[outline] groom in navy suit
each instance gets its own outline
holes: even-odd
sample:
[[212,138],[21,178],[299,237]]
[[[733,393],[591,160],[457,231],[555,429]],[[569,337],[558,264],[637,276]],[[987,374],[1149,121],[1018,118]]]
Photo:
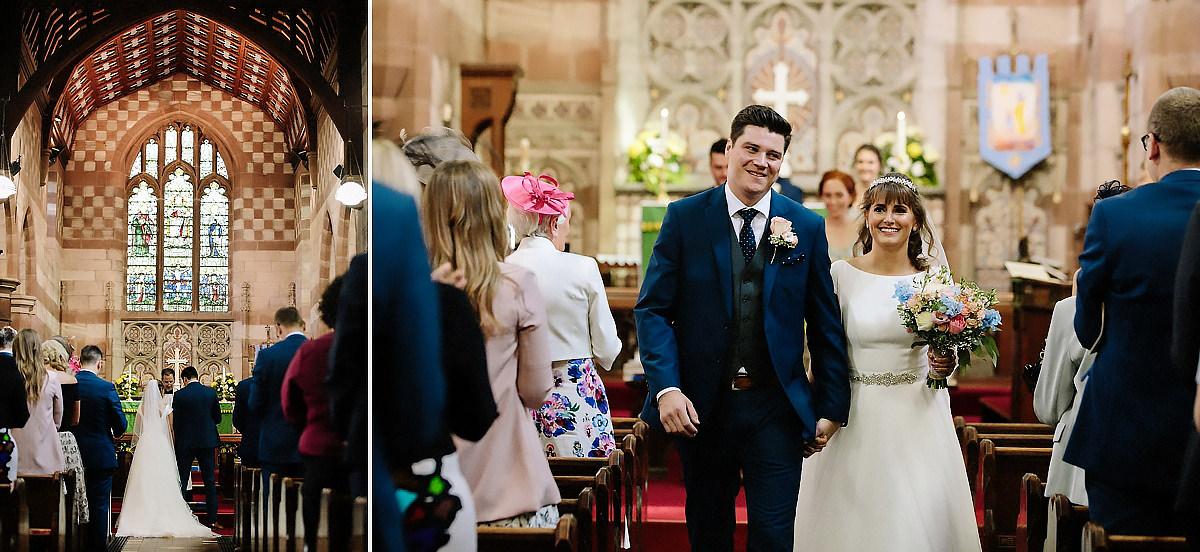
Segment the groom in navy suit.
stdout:
[[[642,361],[651,390],[640,418],[676,437],[687,489],[686,516],[692,550],[733,550],[734,502],[740,484],[745,486],[749,522],[748,551],[791,551],[802,458],[820,449],[849,416],[850,391],[845,335],[833,290],[823,218],[772,190],[791,136],[791,125],[771,108],[752,104],[735,116],[726,150],[728,173],[726,184],[670,204],[651,257],[635,312]],[[808,382],[802,358],[806,324],[815,383]],[[776,246],[770,236],[788,239]]]
[[1182,86],[1165,92],[1152,107],[1142,144],[1147,152],[1147,171],[1158,181],[1096,203],[1088,224],[1080,264],[1075,330],[1082,345],[1089,347],[1101,340],[1063,460],[1084,469],[1091,519],[1113,534],[1157,535],[1182,533],[1186,520],[1175,517],[1171,508],[1180,485],[1181,462],[1192,427],[1190,413],[1196,390],[1194,382],[1173,378],[1171,363],[1173,290],[1185,232],[1192,209],[1200,199],[1200,91]]
[[80,404],[80,423],[70,429],[76,438],[83,466],[89,513],[85,550],[99,552],[106,550],[109,530],[109,514],[113,475],[117,466],[114,440],[125,433],[127,422],[113,383],[101,379],[96,373],[103,367],[103,354],[96,345],[87,345],[81,351],[79,357],[81,368],[77,375]]
[[186,366],[181,373],[183,387],[174,393],[173,413],[174,446],[180,478],[181,491],[186,498],[187,483],[191,476],[191,467],[194,460],[198,463],[205,489],[207,520],[210,526],[217,528],[217,491],[215,481],[215,450],[219,442],[217,427],[221,418],[218,398],[214,389],[199,382],[197,369],[193,366]]

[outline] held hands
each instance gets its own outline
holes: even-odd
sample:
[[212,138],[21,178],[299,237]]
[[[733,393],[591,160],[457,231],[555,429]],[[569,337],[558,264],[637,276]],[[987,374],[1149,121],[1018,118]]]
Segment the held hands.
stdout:
[[841,426],[841,424],[824,418],[817,421],[816,430],[816,436],[805,445],[803,456],[807,458],[824,449],[827,445],[829,440]]
[[673,390],[664,394],[658,400],[660,420],[667,433],[674,436],[693,437],[697,434],[699,422],[698,415],[691,401],[681,391]]
[[944,379],[950,376],[953,372],[957,365],[956,354],[952,351],[944,355],[933,347],[928,348],[928,356],[931,375],[936,379]]

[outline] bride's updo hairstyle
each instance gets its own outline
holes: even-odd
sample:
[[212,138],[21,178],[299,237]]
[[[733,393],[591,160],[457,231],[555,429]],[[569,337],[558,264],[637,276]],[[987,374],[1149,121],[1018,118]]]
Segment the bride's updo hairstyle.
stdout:
[[[888,205],[894,203],[908,207],[914,215],[915,223],[908,240],[907,253],[910,263],[918,271],[928,270],[930,264],[928,259],[923,253],[923,243],[932,243],[933,238],[927,223],[927,216],[921,197],[911,179],[902,173],[891,172],[874,180],[864,194],[861,209],[864,222],[872,207],[877,204]],[[871,251],[873,242],[868,225],[864,223],[860,230],[856,246],[864,254]]]

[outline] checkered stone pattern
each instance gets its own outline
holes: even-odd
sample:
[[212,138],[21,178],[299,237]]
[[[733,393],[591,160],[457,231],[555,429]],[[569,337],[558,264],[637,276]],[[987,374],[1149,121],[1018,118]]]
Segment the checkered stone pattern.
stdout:
[[236,243],[255,244],[255,249],[266,250],[294,250],[296,245],[295,200],[295,192],[293,188],[271,187],[237,188],[231,206],[231,235]]
[[[128,172],[128,167],[111,166],[118,142],[125,137],[125,133],[146,115],[157,112],[172,104],[186,103],[222,121],[233,137],[235,146],[241,148],[248,160],[242,171],[251,174],[289,174],[293,172],[291,164],[287,162],[285,135],[265,113],[252,104],[182,74],[178,74],[115,101],[98,110],[82,123],[76,133],[67,170]],[[230,167],[234,181],[239,168]],[[227,162],[232,163],[232,156],[223,151]]]
[[[221,151],[229,167],[233,191],[231,213],[235,230],[240,226],[243,232],[232,234],[235,239],[265,240],[269,243],[259,248],[278,249],[283,247],[274,241],[288,242],[294,248],[295,224],[290,212],[294,207],[294,190],[249,188],[240,177],[247,174],[270,175],[293,174],[291,164],[287,162],[285,137],[268,116],[254,105],[181,74],[177,74],[111,103],[93,113],[78,129],[67,169],[63,199],[64,247],[122,247],[125,235],[125,189],[93,185],[97,179],[89,176],[97,171],[115,172],[127,177],[130,167],[113,165],[120,162],[116,150],[128,131],[145,116],[159,112],[172,104],[185,103],[222,121],[233,140],[234,147],[241,147],[243,154],[235,156],[233,152]],[[231,164],[240,157],[247,160],[244,167],[236,167]],[[180,120],[188,120],[187,114],[180,114]],[[91,240],[104,240],[104,245]],[[242,206],[251,210],[243,213]]]

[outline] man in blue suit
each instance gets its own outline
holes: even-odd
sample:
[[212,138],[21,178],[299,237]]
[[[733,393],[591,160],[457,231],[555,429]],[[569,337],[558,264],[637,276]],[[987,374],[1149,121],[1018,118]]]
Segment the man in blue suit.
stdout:
[[81,368],[77,375],[80,404],[80,422],[70,429],[77,441],[83,466],[89,510],[89,522],[86,531],[86,551],[106,551],[109,528],[109,516],[113,474],[117,466],[114,441],[126,431],[126,419],[113,384],[100,378],[96,373],[103,368],[103,354],[96,345],[87,345],[81,350],[79,358]]
[[248,377],[237,384],[235,392],[235,400],[232,415],[232,423],[242,436],[238,448],[238,454],[243,466],[255,468],[260,467],[258,454],[260,431],[260,418],[250,410],[250,397],[253,391],[253,377]]
[[282,477],[303,477],[304,466],[298,450],[299,431],[289,424],[284,416],[281,404],[282,382],[290,362],[296,351],[307,339],[303,333],[306,325],[296,307],[287,306],[277,310],[274,317],[277,333],[282,337],[281,341],[261,350],[256,357],[252,378],[254,387],[251,396],[251,409],[260,418],[259,459],[262,466],[263,489],[269,489],[270,474],[277,473]]
[[217,522],[217,509],[218,503],[215,479],[215,450],[219,442],[217,427],[221,418],[218,398],[214,389],[199,382],[197,369],[193,366],[187,366],[181,371],[182,388],[174,393],[173,413],[174,446],[180,478],[181,492],[187,497],[186,487],[191,475],[191,467],[194,459],[198,464],[205,487],[207,521],[211,527],[220,528]]
[[[752,104],[734,118],[727,147],[728,173],[726,184],[670,204],[652,254],[635,311],[641,358],[651,388],[641,418],[676,437],[687,491],[686,516],[692,550],[733,550],[734,500],[740,485],[745,487],[749,522],[748,551],[791,551],[802,458],[820,449],[848,417],[850,393],[844,330],[833,291],[823,218],[771,190],[790,140],[791,125],[771,108]],[[802,358],[806,323],[815,384],[809,384]],[[784,234],[781,223],[788,223],[798,239],[774,246],[768,235]]]
[[1196,386],[1173,378],[1170,355],[1173,290],[1185,231],[1192,208],[1200,199],[1200,91],[1180,86],[1165,93],[1154,103],[1142,143],[1147,152],[1147,169],[1155,182],[1097,203],[1089,220],[1080,263],[1075,331],[1085,348],[1099,342],[1097,359],[1093,364],[1064,460],[1084,469],[1091,518],[1112,533],[1150,535],[1181,534],[1184,525],[1172,512],[1187,437],[1191,431],[1190,412]]

